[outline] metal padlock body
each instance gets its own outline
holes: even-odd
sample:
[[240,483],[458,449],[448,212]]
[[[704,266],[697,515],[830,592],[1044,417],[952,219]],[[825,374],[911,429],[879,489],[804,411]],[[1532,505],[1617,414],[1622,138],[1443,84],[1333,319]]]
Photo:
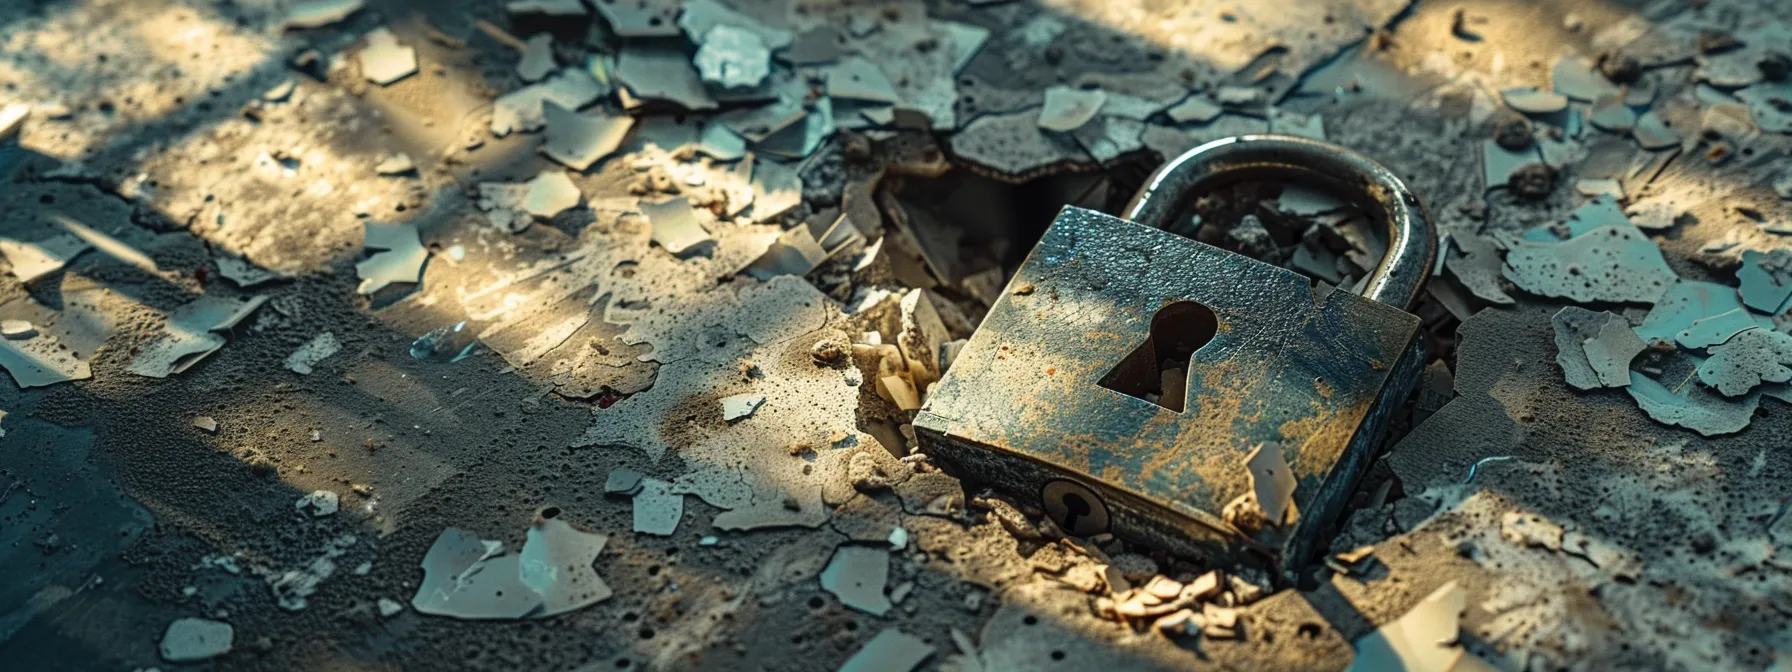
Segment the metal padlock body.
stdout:
[[[1395,307],[1341,290],[1320,290],[1299,274],[1151,227],[1089,210],[1067,208],[1057,217],[930,396],[914,423],[922,449],[960,477],[1051,507],[1066,488],[1093,494],[1116,536],[1219,562],[1247,561],[1291,571],[1306,560],[1318,538],[1334,522],[1370,459],[1398,402],[1410,394],[1419,369],[1419,318]],[[1145,340],[1158,309],[1177,301],[1195,301],[1211,309],[1220,324],[1212,340],[1193,353],[1183,413],[1100,386],[1102,378]],[[1296,479],[1293,502],[1301,514],[1278,547],[1266,547],[1220,518],[1224,505],[1252,489],[1245,457],[1261,444],[1279,445]],[[1249,136],[1233,139],[1290,142],[1284,138]],[[1420,284],[1431,263],[1428,254],[1420,262]]]

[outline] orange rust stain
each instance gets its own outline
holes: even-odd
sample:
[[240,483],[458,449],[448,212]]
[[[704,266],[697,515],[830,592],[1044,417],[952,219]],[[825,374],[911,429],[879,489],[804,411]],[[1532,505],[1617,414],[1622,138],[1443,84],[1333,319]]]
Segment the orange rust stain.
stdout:
[[1056,375],[1056,368],[1047,368],[1044,372],[1048,375]]

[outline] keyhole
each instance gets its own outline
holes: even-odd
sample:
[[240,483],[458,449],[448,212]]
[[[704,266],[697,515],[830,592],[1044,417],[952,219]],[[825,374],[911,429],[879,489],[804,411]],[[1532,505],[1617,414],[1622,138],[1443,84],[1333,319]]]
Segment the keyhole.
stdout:
[[1123,359],[1098,382],[1099,386],[1151,402],[1179,414],[1185,410],[1186,388],[1189,364],[1195,352],[1212,340],[1219,330],[1217,316],[1208,306],[1192,301],[1175,301],[1165,305],[1154,314],[1147,339]]
[[1080,495],[1076,493],[1067,493],[1062,497],[1066,509],[1065,518],[1063,527],[1067,529],[1075,529],[1080,518],[1089,514],[1092,510],[1090,504]]
[[1041,491],[1041,502],[1047,514],[1062,530],[1071,535],[1085,537],[1108,531],[1110,522],[1107,508],[1096,494],[1084,485],[1067,479],[1054,479],[1046,484]]

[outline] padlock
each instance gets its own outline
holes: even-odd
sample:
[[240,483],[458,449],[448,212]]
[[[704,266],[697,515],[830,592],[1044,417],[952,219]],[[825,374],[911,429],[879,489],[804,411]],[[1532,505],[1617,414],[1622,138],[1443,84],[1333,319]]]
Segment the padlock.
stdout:
[[[1420,201],[1394,174],[1368,158],[1335,145],[1291,136],[1247,135],[1203,144],[1161,167],[1127,206],[1124,219],[1070,206],[1061,211],[927,399],[913,424],[923,452],[973,487],[989,487],[1037,505],[1066,533],[1085,538],[1103,533],[1216,563],[1249,563],[1291,579],[1334,526],[1397,410],[1413,389],[1423,360],[1419,318],[1405,311],[1422,289],[1437,254],[1437,240]],[[1161,230],[1202,192],[1226,183],[1262,179],[1297,180],[1323,187],[1383,221],[1389,250],[1358,293],[1316,285],[1300,274]],[[1177,358],[1183,358],[1183,395],[1174,394]],[[1271,479],[1269,501],[1255,495],[1263,478]],[[1280,451],[1285,473],[1273,473],[1275,452]]]

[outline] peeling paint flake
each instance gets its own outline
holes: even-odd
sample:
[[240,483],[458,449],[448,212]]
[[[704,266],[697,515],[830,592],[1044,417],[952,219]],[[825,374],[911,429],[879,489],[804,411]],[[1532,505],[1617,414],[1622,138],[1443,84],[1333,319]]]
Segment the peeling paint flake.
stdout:
[[759,86],[770,73],[770,50],[759,34],[733,26],[724,24],[712,27],[703,36],[693,60],[702,81],[727,89],[749,89]]
[[751,416],[765,401],[765,396],[748,393],[728,396],[720,400],[723,420],[730,422]]
[[1673,285],[1656,303],[1635,332],[1647,343],[1674,343],[1679,333],[1689,328],[1695,321],[1744,307],[1738,299],[1736,288],[1711,282],[1683,280]]
[[612,591],[595,570],[594,565],[607,543],[608,536],[582,531],[557,518],[540,519],[528,529],[525,543],[519,555],[518,577],[521,583],[541,596],[540,610],[530,614],[535,618],[542,618],[583,608],[611,598]]
[[364,246],[368,249],[381,250],[355,265],[357,273],[362,280],[357,289],[360,294],[372,294],[394,283],[420,283],[424,264],[430,253],[421,243],[415,224],[391,224],[365,222]]
[[1282,453],[1280,443],[1264,443],[1258,445],[1246,459],[1246,464],[1252,480],[1253,492],[1268,521],[1277,526],[1291,524],[1290,515],[1299,515],[1293,511],[1293,498],[1296,485],[1296,480]]
[[633,528],[635,532],[669,537],[675,532],[683,516],[683,494],[671,494],[671,483],[651,478],[643,478],[640,483],[640,489],[633,497]]
[[630,44],[623,48],[617,59],[614,75],[633,97],[642,99],[668,101],[689,110],[701,110],[717,108],[717,103],[707,92],[697,70],[687,56],[678,48]]
[[20,388],[39,387],[77,380],[84,380],[92,377],[91,367],[88,362],[78,358],[58,341],[53,335],[41,334],[26,340],[5,339],[0,341],[0,368],[5,368]]
[[1633,227],[1614,226],[1593,230],[1569,240],[1555,243],[1516,241],[1505,259],[1504,276],[1522,289],[1543,296],[1565,298],[1579,302],[1599,301],[1653,303],[1677,280],[1657,245]]
[[1785,383],[1792,379],[1792,335],[1766,328],[1750,327],[1736,334],[1723,343],[1710,348],[1711,357],[1698,367],[1697,373],[1701,381],[1728,397],[1736,397],[1747,393],[1763,383]]
[[415,49],[399,43],[396,35],[386,28],[382,27],[370,32],[365,36],[366,46],[357,54],[363,76],[370,81],[385,87],[417,72],[418,68]]
[[1776,249],[1764,253],[1752,250],[1741,252],[1742,265],[1737,272],[1742,303],[1748,307],[1769,315],[1777,315],[1792,307],[1792,250]]
[[839,668],[839,672],[911,672],[937,651],[924,640],[891,627],[883,630],[850,658]]
[[652,240],[673,254],[681,256],[694,252],[713,241],[686,198],[680,197],[657,203],[643,202],[638,205],[652,225]]
[[889,571],[889,549],[862,545],[845,544],[838,547],[820,577],[821,587],[833,594],[847,607],[878,616],[883,615],[893,607],[885,592]]
[[470,532],[448,527],[439,535],[422,560],[423,579],[411,601],[412,607],[420,613],[474,620],[521,619],[542,606],[541,595],[530,588],[520,580],[518,556],[504,554],[502,542],[485,541]]
[[12,274],[22,282],[29,283],[60,270],[81,253],[91,247],[87,241],[73,234],[63,234],[42,240],[29,242],[8,238],[0,238],[0,255],[4,256],[10,265]]
[[550,158],[576,171],[584,171],[594,163],[608,156],[617,150],[635,123],[634,117],[625,115],[614,117],[602,114],[580,114],[551,101],[544,101],[542,107],[546,127],[545,140],[540,151]]
[[1680,345],[1689,348],[1707,348],[1727,341],[1744,330],[1759,326],[1772,327],[1771,321],[1749,312],[1742,307],[1693,321],[1688,327],[1676,334],[1675,339]]
[[[1642,410],[1657,422],[1689,428],[1706,437],[1733,433],[1742,430],[1751,422],[1761,395],[1759,391],[1749,392],[1738,400],[1728,400],[1697,385],[1682,383],[1676,391],[1641,373],[1633,371],[1631,375],[1631,385],[1626,388]],[[1705,361],[1692,356],[1693,363],[1703,367]]]
[[1565,380],[1576,389],[1587,390],[1603,386],[1602,378],[1590,362],[1584,344],[1597,336],[1609,313],[1600,313],[1573,306],[1563,308],[1552,317],[1557,349],[1556,362],[1563,369]]
[[302,0],[291,5],[286,12],[282,25],[286,29],[303,29],[323,27],[343,20],[364,7],[364,0]]
[[1395,621],[1385,625],[1355,642],[1356,656],[1348,670],[1352,672],[1378,672],[1390,670],[1405,670],[1413,672],[1474,672],[1497,669],[1462,649],[1460,642],[1460,618],[1468,603],[1467,593],[1453,581],[1439,588]]
[[594,102],[609,92],[609,88],[600,83],[584,70],[576,68],[564,68],[543,81],[506,94],[494,100],[490,128],[494,136],[503,137],[514,131],[528,132],[540,129],[547,124],[543,103],[551,101],[568,110],[578,110]]
[[1622,387],[1630,384],[1629,365],[1647,346],[1636,334],[1628,322],[1621,316],[1604,312],[1604,321],[1594,336],[1583,341],[1587,360],[1593,371],[1597,373],[1599,382],[1606,387]]
[[1043,105],[1038,114],[1037,126],[1048,131],[1069,132],[1082,127],[1093,119],[1106,101],[1107,95],[1099,89],[1081,89],[1058,85],[1046,89]]
[[229,330],[266,301],[266,297],[259,296],[243,299],[215,296],[204,296],[174,310],[169,316],[162,336],[139,351],[127,368],[129,372],[148,377],[162,378],[183,372],[225,345],[228,339],[216,332]]

